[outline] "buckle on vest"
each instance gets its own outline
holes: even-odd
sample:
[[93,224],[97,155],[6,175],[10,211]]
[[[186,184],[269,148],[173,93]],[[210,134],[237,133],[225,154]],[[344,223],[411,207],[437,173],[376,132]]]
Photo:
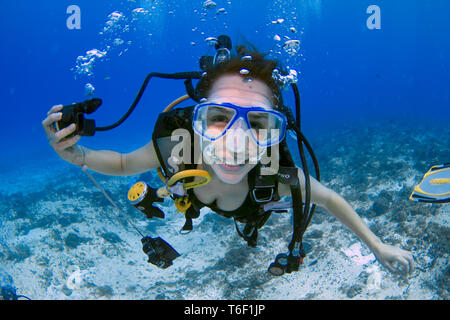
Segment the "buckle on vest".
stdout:
[[260,203],[266,203],[272,201],[275,191],[275,185],[271,185],[273,186],[255,186],[252,193],[254,198],[255,202]]

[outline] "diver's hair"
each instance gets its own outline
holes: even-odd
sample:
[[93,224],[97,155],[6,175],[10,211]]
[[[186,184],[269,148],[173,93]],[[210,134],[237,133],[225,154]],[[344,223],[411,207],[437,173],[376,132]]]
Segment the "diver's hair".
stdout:
[[216,80],[224,75],[235,74],[240,74],[241,69],[246,69],[250,72],[242,76],[253,79],[257,79],[265,83],[269,87],[273,94],[273,106],[276,107],[281,101],[281,92],[279,87],[276,82],[272,77],[273,71],[278,66],[278,62],[275,60],[265,59],[264,55],[256,50],[250,51],[243,44],[236,47],[237,56],[235,56],[226,62],[221,63],[207,70],[207,72],[198,83],[196,89],[197,96],[207,98]]

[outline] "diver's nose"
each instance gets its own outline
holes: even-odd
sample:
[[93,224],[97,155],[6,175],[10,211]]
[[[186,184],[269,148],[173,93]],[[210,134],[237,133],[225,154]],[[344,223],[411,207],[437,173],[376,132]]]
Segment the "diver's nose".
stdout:
[[239,118],[227,131],[226,138],[226,147],[230,152],[239,153],[245,152],[249,141],[249,129],[246,123],[243,118]]

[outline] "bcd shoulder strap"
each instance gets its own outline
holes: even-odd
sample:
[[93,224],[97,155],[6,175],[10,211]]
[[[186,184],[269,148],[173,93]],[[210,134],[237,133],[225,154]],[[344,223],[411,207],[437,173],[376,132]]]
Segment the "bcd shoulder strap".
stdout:
[[259,164],[249,172],[248,179],[249,189],[251,193],[251,199],[256,209],[250,212],[245,226],[243,232],[240,231],[235,218],[235,226],[239,235],[246,240],[249,246],[255,247],[257,243],[258,229],[265,225],[272,212],[286,212],[286,205],[284,202],[282,207],[273,204],[279,201],[280,197],[278,193],[278,186],[279,182],[290,185],[298,185],[298,169],[295,167],[288,167],[280,166],[278,172],[271,174],[261,174],[261,165]]
[[[176,108],[159,114],[155,124],[152,136],[152,142],[165,178],[168,179],[176,173],[185,170],[195,168],[194,161],[194,140],[193,142],[194,133],[192,129],[192,114],[194,106]],[[182,139],[185,144],[182,150],[190,150],[191,156],[188,163],[184,163],[181,159],[174,159],[172,153],[175,146],[181,142],[172,138],[177,135],[176,129],[184,129],[186,134]],[[186,222],[181,231],[188,232],[192,230],[192,219],[199,217],[199,210],[193,206],[190,206],[185,213]],[[179,155],[184,158],[184,154]]]
[[[172,138],[184,133],[186,134],[182,138],[184,143],[186,143],[184,150],[192,150],[193,144],[192,113],[194,106],[190,106],[190,107],[178,108],[170,110],[166,112],[160,113],[155,124],[152,136],[152,141],[160,164],[164,174],[167,179],[177,172],[187,169],[192,165],[189,166],[179,159],[172,159],[172,151],[176,145],[180,143],[180,141]],[[188,163],[193,164],[193,154],[191,151],[191,158]],[[175,131],[178,129],[185,129],[180,131]]]

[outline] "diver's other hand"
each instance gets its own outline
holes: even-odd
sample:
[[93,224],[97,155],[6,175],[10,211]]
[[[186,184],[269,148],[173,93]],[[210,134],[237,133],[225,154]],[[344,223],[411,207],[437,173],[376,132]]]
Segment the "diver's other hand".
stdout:
[[45,131],[49,143],[60,157],[70,163],[78,165],[82,165],[84,161],[84,153],[80,146],[75,144],[80,140],[81,136],[77,135],[66,139],[64,139],[76,130],[76,125],[72,124],[56,132],[55,122],[61,120],[62,116],[62,105],[56,105],[49,110],[46,118],[42,121],[42,125]]
[[389,245],[381,243],[378,247],[376,251],[374,251],[378,261],[391,272],[395,274],[405,274],[412,273],[413,269],[414,261],[411,252]]

